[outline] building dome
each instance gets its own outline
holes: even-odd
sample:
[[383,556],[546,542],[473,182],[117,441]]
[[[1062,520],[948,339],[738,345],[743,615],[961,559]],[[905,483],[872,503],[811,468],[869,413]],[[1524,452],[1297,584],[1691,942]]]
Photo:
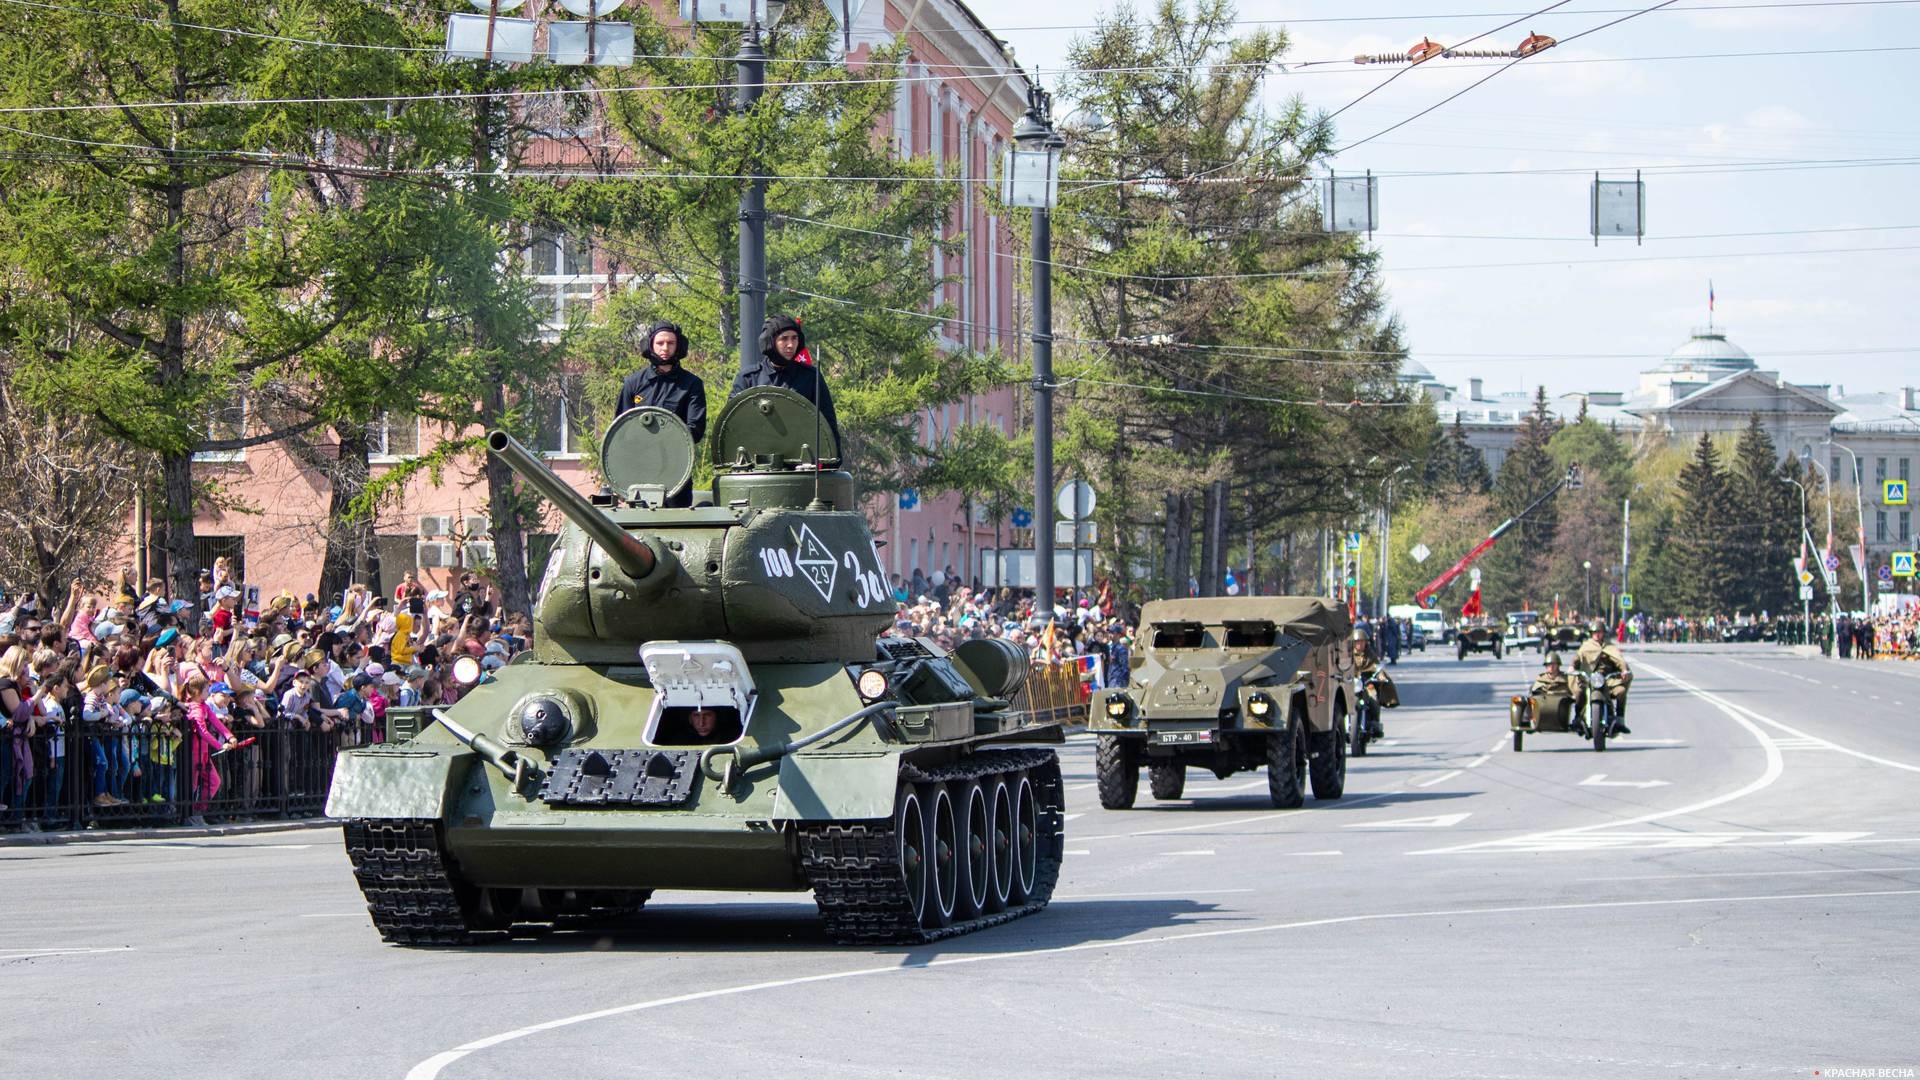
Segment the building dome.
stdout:
[[1399,373],[1399,380],[1408,383],[1421,384],[1435,381],[1435,377],[1429,368],[1417,360],[1409,356],[1402,361]]
[[1756,369],[1757,364],[1744,349],[1728,341],[1724,332],[1711,328],[1694,330],[1688,341],[1674,350],[1662,364],[1654,370],[1661,373],[1702,372],[1718,377]]

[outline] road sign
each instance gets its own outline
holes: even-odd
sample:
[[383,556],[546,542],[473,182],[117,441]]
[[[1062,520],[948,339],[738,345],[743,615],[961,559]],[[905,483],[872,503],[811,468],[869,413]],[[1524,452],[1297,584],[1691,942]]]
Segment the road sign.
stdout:
[[1633,594],[1624,592],[1620,596],[1620,606],[1623,611],[1633,609],[1634,605]]
[[1802,584],[1799,588],[1799,598],[1805,601],[1813,599],[1814,590],[1811,584]]
[[1911,578],[1916,576],[1916,552],[1894,552],[1891,557],[1891,576]]
[[1357,531],[1351,531],[1346,534],[1345,543],[1345,550],[1352,551],[1357,551],[1361,549],[1362,541],[1362,534]]
[[1083,546],[1091,545],[1098,542],[1097,522],[1085,521],[1080,522],[1068,521],[1054,522],[1055,544],[1070,546],[1077,544]]
[[1823,565],[1828,572],[1834,572],[1838,570],[1840,565],[1838,557],[1832,554],[1827,554],[1823,560]]
[[1424,563],[1431,554],[1431,549],[1422,543],[1416,545],[1411,549],[1410,553],[1416,563]]
[[1810,586],[1814,579],[1813,574],[1809,571],[1802,569],[1798,575],[1798,580],[1801,586]]
[[1887,505],[1908,505],[1908,480],[1885,480],[1883,484],[1883,503]]
[[911,510],[917,507],[920,499],[915,488],[903,488],[899,494],[898,500],[899,508],[903,510]]
[[1096,506],[1096,496],[1093,488],[1082,480],[1073,480],[1061,486],[1057,496],[1056,505],[1062,517],[1076,521],[1085,520],[1091,516]]
[[1010,516],[1011,524],[1016,528],[1030,528],[1033,523],[1033,514],[1028,508],[1018,507],[1013,510]]
[[1890,581],[1893,576],[1890,566],[1883,565],[1877,568],[1877,578],[1883,582]]

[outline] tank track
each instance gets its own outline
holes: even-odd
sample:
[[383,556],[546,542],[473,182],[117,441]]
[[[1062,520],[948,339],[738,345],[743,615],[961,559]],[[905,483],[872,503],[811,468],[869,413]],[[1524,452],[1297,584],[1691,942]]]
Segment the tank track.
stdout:
[[1036,841],[1040,846],[1033,898],[1022,904],[936,928],[921,926],[915,916],[897,860],[897,837],[892,821],[802,824],[797,830],[803,875],[811,885],[830,940],[840,944],[919,944],[980,930],[1039,911],[1048,905],[1058,880],[1064,839],[1064,797],[1058,760],[1052,750],[985,751],[942,766],[919,766],[903,761],[900,779],[915,783],[977,779],[1027,769],[1040,800]]
[[345,845],[374,924],[386,942],[410,945],[462,945],[507,939],[508,928],[482,929],[475,926],[476,890],[462,882],[448,860],[442,844],[437,821],[417,819],[355,819],[343,826]]

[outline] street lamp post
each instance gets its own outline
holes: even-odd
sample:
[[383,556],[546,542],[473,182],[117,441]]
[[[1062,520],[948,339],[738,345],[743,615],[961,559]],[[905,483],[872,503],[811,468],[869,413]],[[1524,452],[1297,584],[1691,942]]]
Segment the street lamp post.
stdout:
[[1051,100],[1034,79],[1029,85],[1028,111],[1014,128],[1003,172],[1003,200],[1010,206],[1026,206],[1032,210],[1031,236],[1034,423],[1034,522],[1036,614],[1049,619],[1053,610],[1052,403],[1054,386],[1052,366],[1051,269],[1050,211],[1057,205],[1058,160],[1065,141],[1051,127]]
[[1585,580],[1583,606],[1591,618],[1591,574],[1592,564],[1590,560],[1583,560],[1583,568],[1585,572]]
[[[1803,608],[1803,644],[1811,644],[1810,607],[1810,587],[1796,584],[1801,593]],[[1807,495],[1804,485],[1790,477],[1780,477],[1785,482],[1791,484],[1799,490],[1801,511],[1801,533],[1804,538],[1807,532]]]
[[[768,288],[766,277],[766,184],[757,154],[748,161],[749,176],[739,199],[738,263],[739,345],[741,362],[744,366],[758,353],[758,336],[765,317]],[[764,92],[767,57],[761,38],[763,26],[759,16],[760,5],[753,5],[736,60],[736,109],[742,116],[749,115]],[[770,32],[784,13],[785,0],[765,0],[765,29]]]
[[1872,606],[1867,578],[1867,543],[1864,525],[1863,492],[1863,479],[1857,454],[1845,444],[1834,443],[1830,434],[1826,442],[1829,447],[1836,446],[1848,453],[1852,463],[1852,474],[1856,496],[1856,507],[1860,561],[1856,568],[1859,574],[1862,591],[1862,614],[1870,611]]
[[[1801,458],[1804,465],[1809,465],[1821,474],[1825,483],[1827,496],[1824,500],[1826,508],[1826,533],[1830,545],[1833,534],[1832,479],[1829,470],[1825,464],[1815,459],[1810,443],[1802,447]],[[1830,614],[1837,619],[1839,611],[1838,600],[1833,588],[1829,587],[1827,591],[1830,607]],[[1823,581],[1829,580],[1824,577],[1823,569]]]

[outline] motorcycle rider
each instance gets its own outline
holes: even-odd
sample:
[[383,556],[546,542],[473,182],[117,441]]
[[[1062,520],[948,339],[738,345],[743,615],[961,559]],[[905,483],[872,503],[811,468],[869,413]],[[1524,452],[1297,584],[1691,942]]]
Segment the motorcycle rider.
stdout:
[[1537,674],[1530,692],[1535,726],[1542,729],[1548,728],[1543,718],[1550,716],[1556,717],[1560,728],[1570,728],[1574,699],[1574,688],[1564,668],[1560,651],[1547,653],[1543,670]]
[[1384,738],[1384,726],[1379,709],[1398,706],[1397,690],[1389,674],[1382,668],[1374,651],[1370,634],[1365,627],[1356,627],[1352,634],[1352,652],[1356,677],[1364,691],[1372,698],[1378,707],[1373,710],[1370,737],[1375,739]]
[[[1624,720],[1627,691],[1632,679],[1632,673],[1622,650],[1607,637],[1607,629],[1603,623],[1596,621],[1589,627],[1589,638],[1581,647],[1576,655],[1574,666],[1576,672],[1598,671],[1607,674],[1606,692],[1613,705],[1617,733],[1631,734]],[[1584,683],[1577,684],[1581,691],[1580,707],[1584,708]]]

